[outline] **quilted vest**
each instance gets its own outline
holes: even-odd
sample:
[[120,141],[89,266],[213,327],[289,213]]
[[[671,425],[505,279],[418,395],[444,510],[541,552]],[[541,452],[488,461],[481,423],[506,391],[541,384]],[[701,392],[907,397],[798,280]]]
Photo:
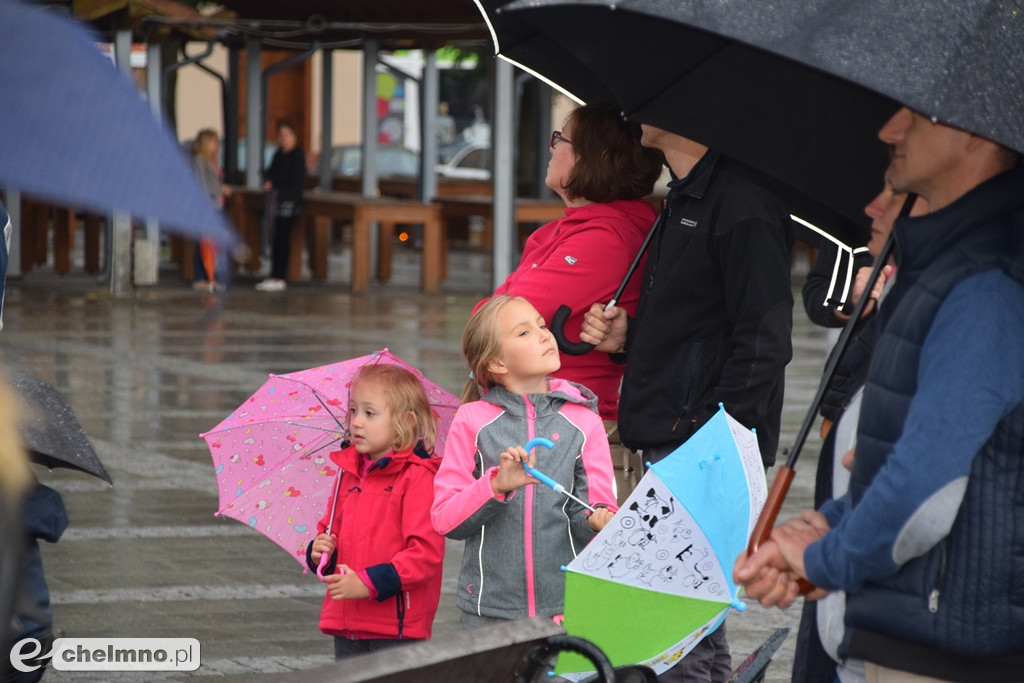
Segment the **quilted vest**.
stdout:
[[[936,651],[953,656],[974,657],[1024,653],[1024,462],[1024,402],[1004,418],[973,461],[965,496],[950,534],[929,552],[906,563],[895,576],[868,584],[857,594],[848,596],[846,617],[847,633],[840,653],[922,673],[907,657],[925,661]],[[1017,168],[988,181],[946,208],[923,217],[896,222],[898,273],[896,283],[876,321],[880,331],[869,368],[859,426],[856,459],[850,485],[851,503],[856,505],[897,442],[916,387],[921,349],[938,310],[950,291],[967,277],[999,267],[1020,281],[1019,239],[1014,235],[1024,229],[1024,169]],[[956,420],[957,396],[949,396],[949,420]],[[908,642],[925,646],[920,650],[906,646]]]

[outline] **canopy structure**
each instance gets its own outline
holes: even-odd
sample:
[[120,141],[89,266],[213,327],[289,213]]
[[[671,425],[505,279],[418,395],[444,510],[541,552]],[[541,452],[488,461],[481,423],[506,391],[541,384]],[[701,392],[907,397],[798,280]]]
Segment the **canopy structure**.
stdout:
[[[256,69],[261,49],[293,50],[288,66],[335,49],[360,49],[364,55],[363,92],[372,87],[378,50],[423,49],[427,55],[422,84],[422,130],[433,130],[439,79],[433,51],[445,45],[488,45],[490,34],[474,0],[440,0],[424,3],[395,0],[356,0],[340,3],[329,0],[297,0],[285,3],[272,0],[226,0],[197,11],[193,4],[174,0],[67,0],[40,2],[87,22],[101,40],[112,42],[121,69],[126,72],[131,44],[147,43],[147,98],[156,114],[162,111],[167,77],[178,68],[194,64],[220,80],[224,98],[225,171],[231,176],[235,170],[238,140],[245,137],[244,159],[261,159],[266,132],[266,80],[285,64]],[[493,146],[495,161],[494,282],[502,282],[511,268],[513,233],[512,209],[515,193],[513,113],[515,97],[512,72],[498,63]],[[373,98],[362,98],[363,194],[371,195],[377,192],[375,112]],[[235,70],[221,75],[202,62],[219,42],[232,51]],[[432,163],[423,163],[420,194],[425,201],[436,195],[437,182]],[[193,49],[171,58],[158,46],[168,42],[195,44],[198,40],[208,42],[207,52]],[[330,97],[323,97],[321,149],[330,148]],[[246,186],[257,187],[261,184],[260,170],[250,163],[244,174]],[[423,159],[436,158],[433,136],[423,135]],[[324,68],[320,90],[330,92],[333,87],[331,69]],[[331,182],[326,154],[319,171],[321,185]],[[146,240],[158,241],[157,225],[148,226]],[[243,123],[239,123],[239,92],[245,92]],[[244,70],[237,68],[239,54],[245,54]]]

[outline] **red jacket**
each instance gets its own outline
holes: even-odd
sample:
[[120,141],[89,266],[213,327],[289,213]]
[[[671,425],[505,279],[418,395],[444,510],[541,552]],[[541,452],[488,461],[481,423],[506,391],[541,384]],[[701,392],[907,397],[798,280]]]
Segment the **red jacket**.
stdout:
[[[433,480],[440,463],[440,458],[423,457],[411,450],[393,453],[374,462],[364,478],[359,476],[360,454],[352,447],[330,453],[331,459],[341,468],[339,494],[331,530],[338,538],[338,563],[347,565],[357,571],[366,571],[378,594],[376,599],[334,600],[327,594],[321,610],[320,631],[332,635],[395,638],[429,638],[441,591],[444,538],[433,529],[430,514],[433,498]],[[329,512],[318,524],[318,533],[326,533]],[[327,567],[333,573],[334,565]]]
[[[532,233],[526,242],[519,266],[493,293],[524,297],[549,322],[560,305],[568,305],[572,310],[563,330],[570,341],[578,342],[584,316],[593,303],[607,303],[621,282],[657,215],[657,211],[645,200],[616,200],[609,202],[567,208],[565,217],[549,223]],[[561,368],[554,376],[584,385],[598,396],[600,413],[603,419],[616,421],[619,398],[619,387],[625,365],[613,362],[608,353],[593,351],[581,356],[561,355]],[[641,263],[617,304],[634,316],[639,297]]]

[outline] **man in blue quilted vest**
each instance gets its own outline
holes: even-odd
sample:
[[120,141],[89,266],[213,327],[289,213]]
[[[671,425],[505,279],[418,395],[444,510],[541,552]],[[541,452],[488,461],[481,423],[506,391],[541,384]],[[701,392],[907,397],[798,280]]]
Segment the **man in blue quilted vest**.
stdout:
[[893,152],[886,178],[897,192],[913,192],[929,200],[929,214],[895,222],[897,276],[875,323],[877,338],[863,395],[849,495],[779,525],[754,556],[740,556],[733,574],[761,604],[786,607],[797,598],[797,578],[806,578],[817,588],[808,599],[836,590],[846,591],[845,632],[839,655],[864,660],[867,681],[1024,681],[1024,248],[1024,168],[1017,153],[984,138],[933,121],[903,107],[878,134]]

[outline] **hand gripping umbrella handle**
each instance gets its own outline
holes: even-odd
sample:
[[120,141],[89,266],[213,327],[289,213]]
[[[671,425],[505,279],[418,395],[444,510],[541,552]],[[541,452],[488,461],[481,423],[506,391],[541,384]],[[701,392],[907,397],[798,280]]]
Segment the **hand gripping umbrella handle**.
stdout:
[[555,313],[551,318],[549,327],[556,341],[558,347],[560,351],[569,355],[577,356],[586,354],[594,348],[594,345],[582,341],[576,342],[572,342],[565,336],[564,327],[568,317],[572,314],[572,309],[567,305],[564,304],[559,306]]
[[[551,318],[549,326],[560,351],[569,355],[584,355],[593,349],[594,345],[584,342],[572,342],[567,339],[564,332],[564,326],[572,311],[570,307],[564,304],[559,307]],[[605,307],[605,311],[615,306],[629,282],[648,247],[653,236],[662,222],[666,201],[662,200],[662,210],[646,236],[640,248],[634,257],[623,278],[610,300]]]
[[[781,465],[777,473],[771,489],[753,530],[748,547],[748,555],[753,555],[761,545],[768,541],[772,530],[795,475],[795,470],[789,466]],[[814,589],[813,585],[801,577],[798,581],[799,595],[805,595]]]
[[[562,493],[574,500],[592,512],[595,512],[594,508],[567,491],[564,486],[554,480],[542,472],[523,463],[524,470],[531,476],[558,493]],[[534,438],[526,443],[524,447],[528,452],[537,446],[543,446],[549,449],[553,448],[554,444],[552,441],[545,438]]]

